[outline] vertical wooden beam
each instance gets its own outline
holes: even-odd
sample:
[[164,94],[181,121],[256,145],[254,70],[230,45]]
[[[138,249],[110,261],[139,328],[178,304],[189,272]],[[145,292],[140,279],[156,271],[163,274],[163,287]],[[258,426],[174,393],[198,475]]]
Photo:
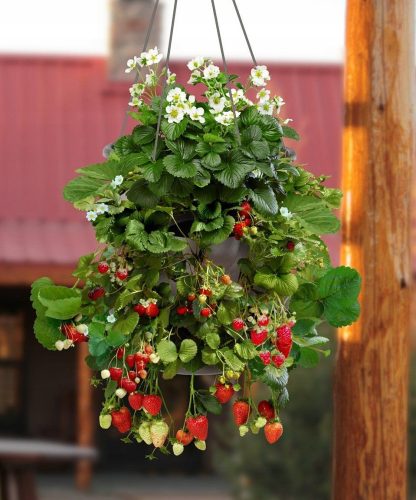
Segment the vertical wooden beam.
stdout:
[[[87,343],[81,343],[76,346],[77,352],[76,372],[77,406],[77,443],[81,446],[86,446],[91,447],[94,443],[94,431],[96,419],[94,417],[94,413],[92,401],[93,396],[90,381],[92,373],[86,364],[85,359],[88,354],[88,347]],[[92,477],[92,464],[91,460],[85,459],[79,459],[76,465],[76,484],[79,489],[84,490],[89,488]]]
[[353,326],[339,330],[339,345],[335,385],[335,434],[333,498],[337,500],[396,500],[406,498],[409,314],[411,281],[409,223],[410,218],[411,176],[414,159],[413,89],[414,83],[414,0],[349,0],[347,10],[347,48],[345,74],[345,98],[346,112],[343,142],[344,152],[343,187],[344,191],[342,263],[358,268],[363,277],[363,289],[361,295],[362,314],[360,320]]

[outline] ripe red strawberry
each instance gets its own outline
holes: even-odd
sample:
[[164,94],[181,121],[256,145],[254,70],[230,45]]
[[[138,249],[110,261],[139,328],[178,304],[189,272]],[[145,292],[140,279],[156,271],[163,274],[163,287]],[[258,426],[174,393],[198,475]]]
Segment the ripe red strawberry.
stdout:
[[193,293],[189,293],[191,294],[188,294],[187,298],[188,302],[192,302],[196,299],[196,295]]
[[251,340],[254,345],[260,345],[265,342],[268,336],[268,331],[266,330],[254,330],[254,329],[250,331],[250,336]]
[[245,218],[243,222],[245,227],[249,227],[251,224],[251,220],[248,216],[247,218]]
[[145,350],[145,354],[149,355],[149,356],[154,352],[153,347],[149,344],[147,344],[144,349]]
[[286,358],[289,354],[292,346],[292,333],[290,325],[282,325],[276,329],[277,336],[276,341],[276,347]]
[[128,401],[133,410],[137,411],[141,409],[143,404],[143,399],[144,397],[142,393],[134,392],[128,395]]
[[202,288],[199,290],[199,294],[204,295],[208,297],[212,296],[212,291],[210,289]]
[[90,300],[96,301],[103,297],[105,294],[105,289],[99,285],[88,292],[88,296]]
[[145,316],[146,314],[146,307],[139,303],[133,307],[134,311],[138,313],[140,317],[141,316]]
[[186,426],[192,436],[193,436],[199,440],[204,441],[206,440],[208,433],[208,420],[206,416],[202,415],[199,415],[194,417],[190,417],[186,419]]
[[217,383],[216,386],[216,390],[214,394],[214,396],[217,400],[218,402],[222,404],[226,404],[232,397],[235,391],[234,390],[232,386],[233,385]]
[[122,375],[122,369],[117,367],[111,367],[110,369],[109,367],[110,377],[111,379],[115,381],[117,381],[121,379]]
[[265,315],[263,315],[258,318],[257,323],[259,326],[264,327],[268,325],[270,320],[268,319],[270,318]]
[[135,379],[137,376],[136,371],[132,370],[131,370],[129,371],[128,372],[128,376],[130,380],[135,381]]
[[268,420],[274,419],[275,417],[275,410],[273,406],[269,401],[263,400],[259,402],[258,407],[258,411],[260,415]]
[[187,306],[181,305],[182,306],[178,306],[176,310],[177,314],[182,316],[183,315],[187,314],[188,310]]
[[75,343],[85,342],[88,341],[88,336],[78,331],[75,326],[71,323],[63,323],[60,328],[62,333],[70,340]]
[[102,261],[100,262],[99,262],[97,267],[100,274],[105,274],[108,272],[109,268],[108,262]]
[[211,309],[207,307],[206,307],[202,309],[201,308],[200,314],[201,316],[206,318],[210,316],[211,314]]
[[244,222],[236,222],[233,228],[233,234],[235,238],[235,239],[239,240],[243,237],[244,233],[244,230],[245,226]]
[[244,321],[241,318],[237,318],[232,321],[232,328],[237,331],[241,331],[244,327],[245,325]]
[[119,360],[123,359],[124,355],[124,347],[119,347],[116,352],[116,356]]
[[284,363],[286,358],[285,357],[283,354],[278,354],[273,356],[272,355],[272,360],[275,366],[279,368]]
[[230,276],[226,274],[223,274],[220,279],[222,284],[226,285],[230,285],[232,282],[232,280]]
[[160,412],[162,404],[162,399],[157,395],[144,395],[143,400],[143,407],[150,415],[155,416]]
[[150,318],[154,318],[158,316],[160,311],[158,305],[152,302],[146,307],[146,315]]
[[136,383],[128,378],[122,378],[120,382],[120,386],[128,392],[126,393],[131,393],[135,391],[137,387]]
[[246,424],[250,414],[250,407],[247,401],[243,400],[239,400],[235,401],[232,408],[234,421],[238,427],[239,426]]
[[124,280],[128,277],[128,270],[126,269],[118,269],[116,272],[116,276],[119,280],[123,281]]
[[135,363],[135,356],[132,354],[130,354],[126,356],[125,361],[127,365],[129,368],[133,368]]
[[286,247],[289,252],[293,252],[295,248],[295,242],[291,241],[288,241],[286,245]]
[[242,217],[249,217],[251,212],[252,208],[249,202],[247,201],[243,201],[240,208],[239,215]]
[[268,443],[273,444],[279,440],[283,433],[283,427],[281,423],[279,422],[269,422],[265,425],[264,430],[264,432],[266,439]]
[[111,412],[112,421],[112,425],[117,428],[120,433],[125,433],[129,431],[131,427],[131,417],[130,412],[127,407],[123,407],[119,409],[121,410]]
[[270,351],[263,351],[259,353],[259,356],[262,361],[264,365],[269,365],[271,361],[271,355]]
[[177,441],[186,446],[192,442],[193,438],[192,434],[181,429],[177,431],[176,436]]

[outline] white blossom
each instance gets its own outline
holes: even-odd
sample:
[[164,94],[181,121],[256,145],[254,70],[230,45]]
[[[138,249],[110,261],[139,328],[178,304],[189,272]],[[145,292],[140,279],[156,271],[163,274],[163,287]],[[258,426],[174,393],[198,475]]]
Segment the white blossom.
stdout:
[[148,65],[157,64],[162,60],[163,56],[161,53],[160,54],[157,47],[154,48],[149,50],[147,54],[150,64]]
[[220,113],[223,111],[227,100],[223,95],[222,97],[218,91],[211,96],[209,98],[208,102],[213,114]]
[[239,90],[232,88],[234,89],[231,89],[233,99],[237,105],[240,102],[242,102],[246,104],[251,105],[253,104],[251,100],[250,100],[245,96],[244,91],[243,89],[237,89]]
[[197,83],[198,80],[202,75],[201,71],[197,70],[194,70],[191,74],[190,78],[187,83],[189,84],[193,84]]
[[86,219],[91,222],[95,221],[97,218],[97,213],[94,211],[88,211],[86,214]]
[[274,103],[269,101],[265,101],[260,103],[257,105],[257,108],[260,114],[265,115],[272,115],[274,110]]
[[156,74],[153,70],[149,70],[151,71],[146,75],[145,80],[145,85],[149,87],[154,87],[156,86],[158,82],[158,78]]
[[171,85],[175,83],[176,81],[176,73],[171,73],[171,72],[168,68],[167,73],[167,78],[166,83],[169,85]]
[[195,58],[188,62],[187,65],[188,69],[192,71],[199,68],[204,65],[205,61],[205,58],[203,57],[195,57]]
[[167,106],[166,111],[165,118],[169,119],[168,120],[168,123],[180,123],[184,117],[184,109],[180,107],[173,105],[171,106]]
[[266,65],[262,65],[261,66],[257,66],[251,70],[251,80],[254,86],[258,86],[261,87],[265,86],[267,81],[270,81],[270,75]]
[[118,175],[112,180],[111,185],[114,189],[115,188],[123,183],[124,179],[123,176],[119,175]]
[[259,101],[259,103],[263,103],[270,100],[270,90],[268,90],[264,88],[262,88],[257,94],[256,96]]
[[128,60],[127,63],[127,68],[125,69],[125,73],[129,73],[136,68],[139,61],[137,57],[135,55],[134,58]]
[[179,87],[175,87],[175,88],[170,90],[168,93],[166,98],[167,102],[171,103],[175,105],[186,102],[186,93]]
[[284,217],[288,219],[292,218],[293,214],[289,211],[287,207],[281,207],[280,210],[280,214]]
[[100,203],[95,206],[95,211],[97,215],[100,215],[105,213],[108,212],[109,208],[110,207],[106,204],[104,203]]
[[205,122],[204,114],[204,110],[202,107],[198,107],[194,106],[188,111],[189,117],[190,115],[191,120],[200,122],[202,124],[206,123]]
[[141,83],[134,83],[129,89],[130,95],[133,97],[140,97],[143,93],[145,89],[145,85]]
[[[215,120],[219,123],[225,126],[228,126],[232,124],[234,120],[234,115],[232,111],[226,111],[222,113],[215,116]],[[236,111],[237,118],[240,114],[240,112]]]
[[213,64],[209,64],[203,71],[204,78],[207,79],[207,80],[216,78],[220,74],[220,70],[218,66],[216,66]]
[[116,316],[115,318],[114,314],[110,314],[106,317],[106,321],[111,324],[116,322]]
[[143,101],[137,97],[133,97],[129,103],[128,104],[129,106],[136,107],[140,107],[142,105]]
[[277,96],[273,98],[274,105],[275,103],[277,113],[280,113],[281,108],[285,103],[285,102],[282,97],[278,96]]

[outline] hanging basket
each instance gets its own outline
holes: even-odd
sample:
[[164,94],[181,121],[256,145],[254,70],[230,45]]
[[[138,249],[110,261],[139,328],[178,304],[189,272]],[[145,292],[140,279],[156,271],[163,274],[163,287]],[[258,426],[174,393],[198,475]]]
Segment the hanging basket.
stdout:
[[[339,223],[332,210],[339,207],[341,192],[323,186],[323,177],[316,177],[295,162],[295,154],[284,145],[287,139],[298,139],[297,134],[280,115],[283,99],[271,95],[267,87],[271,78],[266,66],[256,64],[235,0],[234,5],[254,62],[246,85],[229,75],[214,0],[211,0],[223,62],[223,70],[207,58],[196,58],[188,63],[191,84],[185,88],[168,69],[177,4],[175,0],[166,63],[156,48],[147,51],[148,32],[143,53],[128,61],[127,72],[136,72],[136,82],[131,86],[130,116],[139,123],[130,134],[125,134],[103,150],[107,161],[78,170],[79,175],[65,187],[64,197],[85,212],[102,246],[94,253],[81,258],[74,275],[82,286],[69,288],[55,285],[49,278],[41,278],[32,285],[32,301],[37,314],[34,334],[45,348],[59,351],[88,341],[88,365],[100,375],[93,380],[103,386],[105,399],[99,419],[101,428],[116,427],[121,434],[157,448],[170,448],[178,456],[191,441],[203,451],[208,432],[208,413],[218,414],[233,397],[232,414],[241,435],[263,428],[268,443],[277,442],[283,431],[279,413],[288,400],[287,384],[290,369],[317,365],[321,356],[330,354],[324,347],[328,339],[317,335],[316,326],[324,320],[338,328],[357,320],[360,277],[355,270],[345,267],[333,268],[321,235],[338,231]],[[170,399],[161,395],[159,379],[169,380],[178,375],[190,375],[189,405],[182,429],[172,429],[163,418]],[[252,383],[264,383],[270,390],[269,401],[253,401]],[[216,376],[209,389],[194,388],[194,375]],[[202,97],[197,99],[191,92],[192,83],[204,87]],[[152,16],[151,27],[156,13],[158,0]],[[244,379],[244,392],[238,381]]]

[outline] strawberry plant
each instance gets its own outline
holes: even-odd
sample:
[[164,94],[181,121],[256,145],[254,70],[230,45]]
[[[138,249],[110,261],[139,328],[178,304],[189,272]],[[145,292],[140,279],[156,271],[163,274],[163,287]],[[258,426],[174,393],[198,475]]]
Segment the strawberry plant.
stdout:
[[[267,441],[274,444],[284,431],[278,413],[288,400],[287,385],[290,371],[298,367],[311,367],[330,352],[324,348],[328,339],[318,335],[316,328],[324,320],[337,327],[351,324],[359,315],[360,276],[349,267],[333,267],[321,236],[339,230],[339,222],[333,212],[340,204],[341,192],[324,186],[325,177],[316,177],[296,162],[294,154],[285,144],[285,139],[298,139],[297,134],[279,114],[283,99],[271,96],[266,84],[271,78],[265,66],[254,67],[246,85],[225,74],[206,57],[190,61],[190,83],[204,89],[198,99],[175,81],[175,75],[159,69],[160,54],[154,49],[128,62],[128,70],[149,70],[146,77],[131,87],[131,115],[138,123],[131,133],[117,139],[106,162],[78,169],[78,176],[65,187],[64,196],[76,209],[85,211],[100,245],[96,252],[81,257],[73,275],[76,280],[72,288],[57,285],[45,277],[33,282],[31,298],[38,317],[34,326],[36,338],[46,349],[63,350],[88,341],[88,365],[100,375],[94,382],[104,387],[104,402],[99,421],[102,428],[116,427],[126,441],[137,440],[165,452],[170,448],[178,456],[190,442],[203,451],[208,433],[208,413],[218,414],[229,401],[241,435],[263,429]],[[189,404],[182,429],[171,429],[167,407],[159,386],[160,379],[170,379],[185,371],[191,375]],[[238,272],[234,274],[211,257],[220,244],[224,252],[231,241],[239,246]],[[195,390],[193,377],[206,366],[218,374],[210,390]],[[251,389],[254,383],[263,383],[271,389],[269,401],[254,402]]]

